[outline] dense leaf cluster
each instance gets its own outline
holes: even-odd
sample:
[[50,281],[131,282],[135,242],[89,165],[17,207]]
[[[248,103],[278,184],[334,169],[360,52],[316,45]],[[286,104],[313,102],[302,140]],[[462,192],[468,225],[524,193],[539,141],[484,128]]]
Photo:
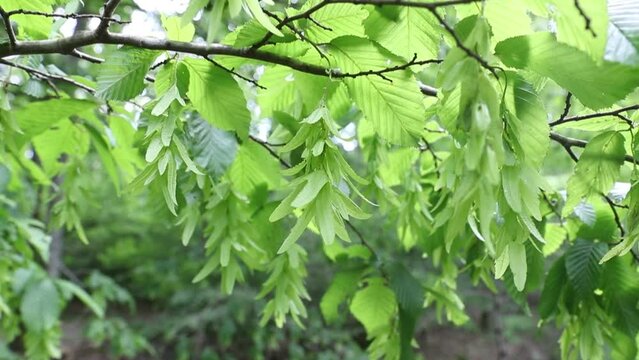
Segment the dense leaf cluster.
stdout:
[[[174,215],[184,246],[201,247],[207,258],[192,281],[210,281],[209,274],[220,274],[221,291],[228,294],[254,272],[267,274],[258,297],[266,299],[261,322],[282,326],[290,316],[302,328],[307,314],[307,243],[321,240],[326,257],[335,267],[334,280],[321,299],[320,310],[328,323],[348,311],[366,330],[371,358],[410,359],[415,325],[425,308],[458,325],[469,320],[455,288],[462,273],[496,293],[503,288],[529,313],[527,295],[541,291],[538,315],[542,323],[554,320],[563,331],[559,342],[563,359],[636,359],[639,336],[639,279],[638,275],[639,207],[636,124],[639,119],[639,6],[632,0],[585,1],[539,0],[498,1],[309,0],[295,7],[254,0],[192,0],[182,14],[160,18],[164,39],[126,33],[124,3],[107,0],[97,13],[79,1],[41,0],[10,0],[0,3],[0,61],[4,82],[0,95],[0,334],[8,344],[21,336],[28,358],[60,358],[60,312],[74,295],[101,317],[106,306],[73,283],[44,270],[58,228],[73,230],[87,243],[79,206],[87,195],[77,180],[80,174],[103,168],[121,197],[145,190]],[[402,255],[416,252],[437,268],[437,275],[421,280],[402,264]],[[393,238],[367,239],[358,229],[376,221],[389,222],[397,234]],[[567,176],[555,176],[556,163],[569,164],[577,163]],[[79,23],[72,34],[63,34],[60,25],[71,18]],[[393,258],[379,256],[376,246],[396,248]],[[76,66],[66,63],[71,56],[79,58]]]

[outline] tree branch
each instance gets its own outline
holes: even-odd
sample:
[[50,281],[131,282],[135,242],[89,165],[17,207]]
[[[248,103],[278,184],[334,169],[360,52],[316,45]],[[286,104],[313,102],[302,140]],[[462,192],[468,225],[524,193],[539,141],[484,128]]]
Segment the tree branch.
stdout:
[[566,123],[570,122],[581,121],[600,117],[611,116],[617,117],[627,122],[627,118],[620,114],[626,111],[635,110],[639,110],[639,104],[636,104],[624,107],[614,110],[584,115],[573,116],[569,117],[561,117],[557,120],[550,123],[549,125],[552,127]]
[[2,17],[9,40],[9,45],[12,50],[16,47],[17,40],[11,24],[10,17],[9,13],[7,12],[0,5],[0,16]]
[[[464,45],[461,39],[454,30],[436,10],[436,8],[428,8],[432,14],[436,17],[438,21],[453,38],[457,46],[461,49],[470,57],[476,60],[480,65],[486,69],[496,78],[498,77],[495,67],[491,66],[489,63],[476,53]],[[426,5],[427,3],[423,3]]]
[[53,18],[76,19],[89,19],[96,18],[108,22],[106,23],[113,22],[120,24],[127,24],[131,22],[127,21],[123,21],[112,18],[99,15],[95,14],[78,14],[74,13],[66,14],[48,13],[44,12],[27,10],[22,9],[18,9],[7,12],[7,16],[22,15],[29,15],[47,17]]
[[113,15],[115,11],[121,0],[106,0],[103,9],[102,15],[102,19],[95,31],[96,34],[106,34],[108,30],[110,23],[110,19]]
[[[574,147],[585,148],[588,143],[587,141],[567,137],[554,132],[550,132],[550,138],[558,143],[568,151],[572,159],[576,160],[577,158],[571,148]],[[635,159],[633,156],[626,154],[624,157],[624,161],[630,163],[639,164],[639,160]]]
[[0,59],[0,63],[8,66],[20,69],[30,74],[49,80],[56,80],[65,82],[75,86],[84,90],[90,93],[95,93],[95,89],[69,78],[63,76],[47,73],[34,68],[19,64],[15,63],[2,59]]
[[585,23],[585,30],[589,31],[592,35],[593,37],[597,37],[597,35],[591,26],[591,20],[590,18],[585,12],[581,6],[579,0],[574,0],[574,5],[577,10],[582,18],[584,19]]

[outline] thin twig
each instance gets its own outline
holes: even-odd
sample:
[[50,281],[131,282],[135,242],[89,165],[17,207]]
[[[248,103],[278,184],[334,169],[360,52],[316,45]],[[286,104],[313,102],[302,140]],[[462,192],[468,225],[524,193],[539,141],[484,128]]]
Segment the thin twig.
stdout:
[[495,78],[499,78],[498,77],[495,67],[491,66],[489,63],[476,53],[464,45],[461,39],[455,31],[436,10],[429,8],[430,12],[436,17],[438,21],[444,28],[453,38],[457,46],[463,51],[470,57],[476,60],[479,64],[490,72]]
[[[589,142],[583,140],[571,138],[564,136],[554,132],[550,132],[550,138],[558,143],[571,154],[572,152],[571,158],[576,159],[576,156],[574,156],[574,153],[571,148],[574,147],[585,148]],[[639,160],[635,159],[633,156],[626,154],[624,157],[624,161],[632,163],[639,164]]]
[[10,15],[4,10],[2,6],[0,6],[0,16],[2,17],[9,40],[9,44],[11,49],[15,49],[17,41],[16,38],[10,19]]
[[8,16],[21,15],[30,15],[46,17],[54,18],[75,19],[99,19],[104,21],[116,23],[121,24],[129,24],[131,21],[123,21],[112,18],[99,15],[95,14],[78,14],[74,13],[64,14],[50,13],[20,9],[7,12]]
[[95,93],[95,89],[83,84],[76,81],[70,78],[58,75],[48,73],[23,65],[15,63],[2,59],[0,59],[0,63],[5,65],[23,70],[30,74],[47,79],[62,81],[68,83],[84,90],[90,93]]
[[558,121],[564,121],[565,119],[568,115],[571,108],[571,104],[572,94],[571,92],[568,92],[567,97],[566,95],[564,109]]
[[204,60],[205,59],[217,67],[221,68],[223,70],[244,80],[250,83],[251,83],[257,87],[262,89],[266,89],[267,88],[259,84],[256,80],[252,79],[249,78],[238,73],[232,68],[230,69],[222,65],[206,56],[204,56]]
[[279,161],[281,165],[287,168],[291,168],[291,165],[274,151],[268,144],[268,143],[259,139],[252,135],[249,135],[249,138],[253,141],[257,143],[267,150],[271,155]]
[[102,15],[102,19],[98,25],[95,31],[96,34],[105,34],[108,32],[108,28],[110,24],[110,19],[113,15],[121,0],[106,0],[103,9]]
[[574,5],[577,10],[582,18],[584,19],[585,23],[585,30],[587,30],[591,33],[593,37],[597,37],[597,35],[594,30],[591,26],[591,20],[590,18],[585,12],[581,6],[579,0],[574,0]]
[[625,121],[627,118],[620,113],[632,110],[639,110],[639,104],[635,104],[628,106],[624,107],[614,110],[583,115],[579,115],[575,116],[561,118],[550,123],[549,125],[552,127],[562,124],[570,122],[581,121],[595,118],[608,116],[612,116],[620,118]]
[[625,237],[625,231],[616,208],[615,204],[610,197],[604,194],[602,194],[604,198],[608,204],[613,213],[615,223],[618,228],[620,232],[620,236],[621,238]]
[[68,54],[70,55],[83,60],[98,64],[103,63],[105,60],[101,58],[90,55],[80,51],[76,49],[74,49]]

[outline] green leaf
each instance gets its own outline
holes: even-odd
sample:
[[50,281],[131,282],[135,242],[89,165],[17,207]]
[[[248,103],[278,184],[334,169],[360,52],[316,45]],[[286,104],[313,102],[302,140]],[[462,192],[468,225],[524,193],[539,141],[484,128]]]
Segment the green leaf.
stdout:
[[167,32],[167,36],[169,40],[181,41],[186,42],[190,42],[195,34],[195,27],[192,22],[186,23],[184,25],[179,17],[166,17],[162,16],[161,19],[162,25]]
[[[415,138],[421,134],[425,117],[425,109],[422,102],[423,98],[415,80],[408,71],[395,71],[384,74],[387,79],[376,76],[362,76],[352,79],[344,80],[355,103],[362,111],[367,120],[371,122],[375,130],[383,139],[396,144],[415,144]],[[393,64],[379,47],[367,40],[354,37],[341,37],[332,42],[330,48],[337,61],[337,65],[345,72],[354,73],[371,70],[379,70],[387,68]]]
[[606,244],[582,240],[577,240],[566,253],[566,271],[570,284],[574,289],[578,299],[586,299],[594,296],[594,291],[599,285],[600,275],[602,267],[599,265],[599,261],[605,253],[607,249]]
[[[305,21],[304,33],[308,39],[317,43],[327,43],[338,37],[348,35],[363,37],[365,36],[363,22],[368,17],[368,12],[359,5],[342,3],[344,4],[329,4],[314,12],[312,16],[313,20],[322,25],[322,27],[311,21]],[[319,3],[319,0],[307,1],[300,11],[306,11]]]
[[526,36],[520,36],[502,41],[495,47],[495,52],[505,65],[520,69],[527,69],[549,78],[568,90],[585,105],[593,109],[599,109],[610,106],[626,96],[639,85],[639,72],[634,68],[626,65],[604,61],[602,64],[598,65],[585,53],[575,48],[557,41],[551,33],[538,33]]
[[526,253],[526,249],[525,245],[519,242],[513,242],[508,245],[509,253],[509,266],[513,274],[513,279],[515,286],[519,291],[523,291],[526,284],[527,268]]
[[55,127],[36,136],[32,140],[35,149],[40,159],[43,168],[48,175],[52,175],[60,169],[64,162],[60,158],[65,155],[69,155],[81,157],[88,152],[90,143],[90,136],[86,128],[74,123],[69,120],[65,120],[57,123]]
[[71,282],[64,280],[57,280],[57,284],[63,289],[74,295],[88,307],[89,307],[98,318],[104,318],[104,308],[90,295],[83,289],[77,285]]
[[328,182],[328,178],[323,171],[316,171],[306,176],[306,184],[292,202],[291,206],[298,208],[303,207],[315,199],[315,198],[324,185]]
[[100,70],[97,77],[97,85],[96,96],[106,100],[128,100],[140,94],[145,87],[144,82],[145,77],[151,66],[157,56],[157,52],[130,47],[125,47],[112,53],[107,59],[99,68]]
[[639,65],[639,3],[633,0],[608,0],[608,14],[610,22],[610,30],[607,38],[606,51],[606,59],[632,65]]
[[347,297],[357,289],[358,281],[361,275],[361,271],[357,270],[347,271],[338,272],[333,278],[330,285],[322,297],[320,304],[320,309],[324,318],[327,323],[331,323],[335,321],[339,318],[338,308],[341,303],[345,301]]
[[268,151],[258,144],[251,141],[241,145],[236,157],[229,170],[228,176],[232,187],[237,191],[246,195],[250,195],[252,193],[263,184],[269,189],[274,189],[281,185],[284,181],[280,173],[279,164],[277,161]]
[[226,130],[235,130],[244,140],[248,135],[250,116],[243,93],[238,84],[228,72],[217,67],[205,60],[197,60],[189,59],[185,61],[190,71],[190,78],[188,95],[197,111],[207,120],[217,127]]
[[607,193],[617,179],[624,161],[625,151],[624,145],[625,139],[619,132],[610,131],[598,135],[589,142],[580,157],[574,172],[568,181],[567,192],[568,192],[566,204],[562,212],[564,216],[570,213],[574,208],[582,199],[601,192]]
[[580,1],[579,4],[582,10],[589,19],[589,26],[595,34],[585,30],[585,22],[584,17],[577,8],[573,2],[561,0],[548,1],[553,8],[553,17],[557,25],[557,37],[558,41],[565,43],[581,50],[590,55],[593,60],[598,63],[603,59],[608,31],[608,16],[606,1]]
[[360,290],[355,294],[349,307],[352,314],[365,328],[369,338],[375,335],[388,326],[391,319],[397,308],[396,298],[392,290],[385,286],[381,281],[370,281],[370,284],[365,288]]
[[373,11],[366,21],[366,31],[369,38],[376,41],[387,49],[406,60],[411,60],[415,54],[419,60],[434,59],[438,57],[442,35],[438,21],[427,9],[409,8],[400,8],[396,18],[390,18],[380,11]]
[[404,265],[399,262],[394,262],[389,266],[388,271],[390,278],[390,286],[396,297],[399,309],[399,322],[401,355],[401,359],[408,359],[412,358],[413,352],[412,345],[413,337],[418,318],[423,309],[424,301],[424,288],[418,280],[408,271]]
[[199,118],[195,118],[188,121],[186,128],[186,146],[189,150],[195,163],[207,172],[206,173],[214,178],[218,178],[222,176],[232,164],[236,156],[237,150],[237,142],[234,136],[230,133],[218,129],[207,122]]
[[95,103],[88,101],[69,99],[53,99],[44,101],[32,102],[27,106],[17,109],[13,113],[17,123],[27,138],[40,134],[58,122],[73,115],[81,115],[86,112],[93,110],[95,107]]
[[[20,38],[30,37],[35,40],[47,39],[50,34],[53,22],[53,19],[48,17],[17,14],[11,17],[11,20],[17,22],[21,31],[18,33]],[[48,0],[2,0],[2,6],[5,11],[9,11],[21,9],[29,11],[33,11],[47,13],[51,13],[53,2]],[[5,23],[0,22],[3,28]]]
[[508,73],[509,85],[507,89],[506,105],[508,109],[515,117],[508,118],[508,126],[506,130],[513,139],[519,146],[517,153],[524,156],[522,160],[530,164],[535,168],[539,168],[546,156],[550,145],[550,140],[549,135],[550,129],[546,117],[546,112],[541,101],[530,84],[524,81],[522,77],[512,73]]
[[49,279],[44,279],[30,285],[26,290],[21,300],[20,307],[20,312],[25,326],[30,330],[38,332],[45,331],[52,328],[58,320],[61,308],[61,300],[58,292],[53,282]]
[[559,307],[559,302],[562,290],[567,280],[565,262],[565,258],[563,255],[553,264],[545,278],[543,289],[541,293],[540,300],[538,308],[541,319],[546,319],[552,315]]
[[275,35],[279,36],[283,36],[282,32],[272,24],[270,19],[264,12],[260,6],[258,0],[243,0],[243,2],[246,6],[254,18],[265,28]]

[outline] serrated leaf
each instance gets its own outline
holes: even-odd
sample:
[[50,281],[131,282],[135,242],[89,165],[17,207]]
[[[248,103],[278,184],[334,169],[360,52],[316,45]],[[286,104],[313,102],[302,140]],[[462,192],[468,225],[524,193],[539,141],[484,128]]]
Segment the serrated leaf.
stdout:
[[[316,22],[306,21],[306,25],[303,29],[307,38],[317,43],[327,43],[336,38],[341,36],[350,35],[364,37],[364,27],[362,23],[368,15],[368,11],[360,6],[353,4],[341,3],[343,4],[329,4],[314,12],[312,18]],[[317,5],[320,1],[314,0],[305,3],[301,10],[303,12]],[[320,23],[324,28],[318,26],[315,22]]]
[[144,80],[147,73],[150,67],[157,56],[157,53],[153,51],[129,47],[124,47],[111,54],[101,66],[97,78],[97,83],[96,96],[106,100],[128,100],[140,94],[145,87]]
[[508,76],[510,83],[507,90],[506,105],[509,111],[516,116],[509,118],[507,130],[512,136],[519,146],[518,155],[523,155],[523,160],[530,164],[535,168],[539,167],[543,161],[549,148],[550,142],[549,134],[550,130],[546,117],[546,112],[540,100],[531,85],[518,75],[511,73]]
[[390,51],[406,60],[411,60],[415,54],[419,60],[435,59],[438,55],[443,34],[440,30],[440,25],[437,20],[427,9],[411,8],[402,7],[399,11],[396,18],[390,18],[378,11],[373,11],[366,21],[366,31],[369,38],[376,41]]
[[30,102],[27,106],[14,110],[13,114],[18,125],[26,138],[40,134],[58,122],[73,115],[81,115],[94,109],[95,103],[88,101],[69,99],[53,99],[44,101]]
[[353,298],[349,308],[354,317],[364,326],[369,337],[373,336],[385,327],[388,326],[391,319],[396,310],[397,305],[395,296],[392,290],[381,283],[376,281],[372,283],[365,288],[358,291]]
[[623,165],[625,155],[624,138],[620,133],[612,131],[603,133],[598,135],[589,142],[581,155],[573,173],[568,181],[567,191],[568,195],[566,204],[562,212],[564,216],[570,213],[575,206],[583,199],[597,193],[607,193],[619,176],[621,166]]
[[354,270],[356,271],[348,271],[338,272],[333,278],[330,285],[322,297],[320,304],[320,309],[324,318],[327,323],[333,322],[339,318],[338,308],[341,303],[345,301],[347,297],[357,289],[358,281],[361,275],[361,271]]
[[22,297],[20,305],[20,312],[25,326],[30,330],[38,332],[45,331],[53,327],[56,323],[60,314],[61,300],[58,292],[53,282],[49,279],[44,279],[29,286]]
[[594,291],[599,285],[601,269],[599,262],[607,250],[606,244],[582,240],[577,240],[566,253],[566,273],[571,285],[574,289],[578,299],[584,299],[592,297]]
[[515,68],[530,70],[553,80],[568,90],[585,105],[593,109],[599,109],[611,106],[618,101],[622,99],[639,85],[639,73],[634,67],[605,61],[599,65],[586,54],[580,50],[557,41],[551,33],[535,33],[535,34],[507,39],[496,45],[495,52],[505,65]]
[[190,78],[188,95],[197,111],[207,120],[217,127],[226,130],[234,130],[243,138],[247,138],[250,121],[250,116],[243,93],[238,84],[228,72],[217,67],[204,60],[197,60],[189,59],[184,62],[189,67]]
[[[396,144],[414,144],[416,137],[420,134],[424,125],[425,111],[422,100],[422,96],[415,80],[408,71],[396,71],[385,74],[387,79],[376,76],[365,76],[344,80],[355,103],[362,111],[367,120],[371,122],[375,130],[383,139]],[[388,68],[392,63],[386,55],[373,43],[364,39],[353,37],[341,37],[331,43],[330,49],[342,71],[351,73]]]
[[251,141],[242,144],[229,170],[228,174],[231,185],[235,190],[245,195],[249,195],[263,184],[269,189],[275,188],[281,185],[283,180],[279,170],[280,166],[276,159],[265,149],[261,146]]
[[190,42],[195,34],[195,27],[192,22],[186,23],[184,25],[179,17],[166,17],[162,16],[161,19],[162,25],[166,31],[168,39],[170,40],[186,42]]
[[553,264],[545,278],[543,290],[542,290],[538,309],[541,319],[546,319],[552,315],[559,306],[559,301],[562,290],[567,280],[565,264],[565,258],[563,255]]
[[186,146],[191,154],[193,161],[209,175],[214,178],[218,178],[222,176],[232,164],[236,156],[237,150],[237,142],[234,136],[230,133],[218,129],[200,118],[189,120],[186,127]]

